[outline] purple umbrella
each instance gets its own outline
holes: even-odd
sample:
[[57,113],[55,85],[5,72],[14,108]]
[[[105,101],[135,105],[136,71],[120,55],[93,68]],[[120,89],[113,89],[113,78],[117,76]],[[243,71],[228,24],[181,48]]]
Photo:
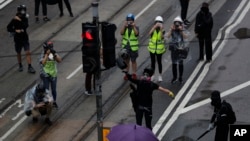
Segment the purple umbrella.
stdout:
[[154,135],[152,131],[148,129],[148,128],[133,124],[126,124],[122,125],[117,125],[113,127],[112,127],[110,132],[107,136],[107,137],[109,140],[110,141],[159,141],[155,135]]

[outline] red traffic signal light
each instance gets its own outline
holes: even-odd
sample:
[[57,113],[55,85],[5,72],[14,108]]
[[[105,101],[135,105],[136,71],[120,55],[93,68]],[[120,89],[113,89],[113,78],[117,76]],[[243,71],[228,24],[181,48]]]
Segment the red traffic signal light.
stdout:
[[82,38],[84,38],[88,40],[93,40],[94,38],[91,32],[91,30],[88,30],[82,33]]
[[99,46],[99,33],[98,26],[92,23],[88,23],[88,22],[86,23],[82,23],[82,56],[83,68],[83,72],[94,72],[97,70],[100,63]]

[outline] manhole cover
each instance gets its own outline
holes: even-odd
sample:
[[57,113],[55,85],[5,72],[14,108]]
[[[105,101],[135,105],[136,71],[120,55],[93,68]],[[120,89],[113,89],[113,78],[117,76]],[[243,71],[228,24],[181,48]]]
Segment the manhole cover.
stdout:
[[246,28],[239,28],[234,34],[235,37],[239,39],[241,39],[250,38],[250,29]]

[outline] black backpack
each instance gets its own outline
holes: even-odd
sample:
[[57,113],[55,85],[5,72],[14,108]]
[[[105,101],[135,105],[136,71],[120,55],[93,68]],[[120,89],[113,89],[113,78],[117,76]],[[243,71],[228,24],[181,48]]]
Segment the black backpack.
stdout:
[[236,121],[236,117],[235,112],[234,112],[232,107],[229,103],[224,100],[223,99],[222,106],[223,106],[227,107],[227,111],[228,121],[229,124],[234,124]]

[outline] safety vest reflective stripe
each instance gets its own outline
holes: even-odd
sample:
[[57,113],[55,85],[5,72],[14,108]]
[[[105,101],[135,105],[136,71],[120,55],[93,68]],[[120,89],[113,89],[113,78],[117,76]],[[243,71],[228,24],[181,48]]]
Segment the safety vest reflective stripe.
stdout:
[[128,28],[126,28],[125,33],[123,36],[122,45],[123,49],[128,43],[129,42],[130,47],[132,51],[136,51],[139,49],[138,45],[139,47],[138,39],[139,38],[135,36],[135,34],[134,30],[132,30],[130,36],[128,34]]
[[165,50],[164,40],[162,38],[162,32],[159,32],[157,33],[156,29],[153,33],[153,34],[149,42],[148,49],[151,53],[161,54],[165,53],[166,49]]

